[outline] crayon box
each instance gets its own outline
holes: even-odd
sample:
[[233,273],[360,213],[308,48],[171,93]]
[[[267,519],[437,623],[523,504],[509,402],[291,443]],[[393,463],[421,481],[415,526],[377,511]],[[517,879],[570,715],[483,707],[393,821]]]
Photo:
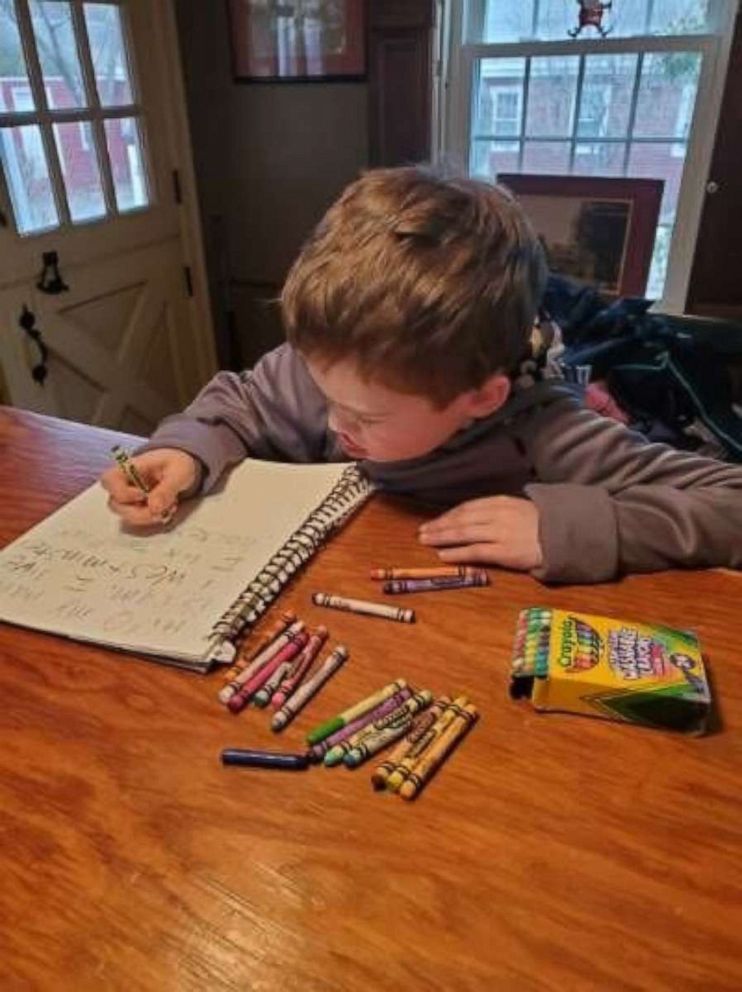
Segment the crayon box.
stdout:
[[697,734],[705,733],[711,709],[711,695],[697,636],[689,631],[549,608],[529,608],[519,614],[512,663],[510,693],[513,698],[529,698],[536,710],[557,710]]

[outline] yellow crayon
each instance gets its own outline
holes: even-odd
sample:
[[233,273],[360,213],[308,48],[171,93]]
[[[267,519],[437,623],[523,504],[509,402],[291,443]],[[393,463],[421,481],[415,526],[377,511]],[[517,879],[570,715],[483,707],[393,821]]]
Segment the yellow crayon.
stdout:
[[113,456],[129,483],[139,489],[142,494],[146,496],[149,492],[149,488],[140,475],[135,465],[126,451],[120,445],[114,445],[111,449]]
[[460,696],[446,706],[438,719],[433,725],[410,749],[407,755],[399,764],[389,776],[386,782],[387,791],[397,792],[408,777],[420,758],[436,741],[468,703],[468,697]]
[[473,705],[467,705],[454,718],[447,728],[425,752],[420,758],[399,790],[400,796],[407,801],[414,798],[434,773],[478,719],[478,712]]
[[441,715],[445,707],[451,703],[450,697],[442,696],[419,718],[405,736],[390,753],[384,762],[376,767],[372,775],[371,780],[374,789],[381,790],[385,788],[389,777],[408,754],[412,747],[426,734]]

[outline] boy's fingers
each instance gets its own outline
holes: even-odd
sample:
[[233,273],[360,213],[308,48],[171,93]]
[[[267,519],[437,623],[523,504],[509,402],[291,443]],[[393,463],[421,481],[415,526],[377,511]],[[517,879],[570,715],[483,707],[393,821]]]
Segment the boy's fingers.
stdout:
[[496,511],[490,500],[478,500],[458,506],[436,518],[423,524],[419,530],[424,533],[435,532],[444,528],[465,523],[485,523],[493,517]]
[[160,482],[149,493],[147,502],[152,515],[156,517],[163,517],[173,513],[177,505],[177,499],[178,491],[176,487],[166,482]]
[[479,543],[450,548],[441,549],[437,553],[441,560],[448,563],[461,564],[473,563],[490,564],[496,564],[499,560],[498,550],[499,546],[493,543]]
[[419,538],[421,543],[429,545],[467,545],[491,542],[498,538],[497,530],[491,521],[487,523],[463,523],[457,526],[438,527],[434,530],[421,532]]
[[126,524],[139,527],[150,527],[159,522],[155,517],[154,519],[150,509],[146,503],[133,504],[120,502],[112,497],[109,497],[108,504],[111,510],[117,514]]

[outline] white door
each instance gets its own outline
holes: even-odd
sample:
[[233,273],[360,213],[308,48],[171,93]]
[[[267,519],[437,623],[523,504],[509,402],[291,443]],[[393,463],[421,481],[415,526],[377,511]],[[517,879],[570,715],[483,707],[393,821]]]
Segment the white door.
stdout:
[[[0,0],[0,361],[6,401],[28,409],[138,433],[148,433],[160,418],[182,407],[216,369],[171,0]],[[57,267],[48,260],[56,252]]]

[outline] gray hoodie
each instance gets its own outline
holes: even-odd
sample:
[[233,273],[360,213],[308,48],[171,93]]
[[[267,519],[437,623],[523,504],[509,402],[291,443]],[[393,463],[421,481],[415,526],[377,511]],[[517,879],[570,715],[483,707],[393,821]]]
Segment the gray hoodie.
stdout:
[[[742,468],[646,441],[642,436],[585,408],[575,386],[554,379],[527,386],[515,385],[509,401],[492,416],[476,421],[425,457],[395,462],[361,462],[362,468],[382,491],[408,496],[442,509],[473,498],[503,494],[525,496],[538,506],[543,563],[533,574],[540,580],[558,582],[599,582],[630,572],[646,572],[672,567],[742,566]],[[301,356],[287,344],[266,355],[251,372],[218,373],[183,413],[165,419],[142,450],[172,446],[189,452],[202,462],[201,492],[208,492],[226,468],[249,455],[256,458],[304,463],[347,460],[329,427],[326,401],[312,380]]]

